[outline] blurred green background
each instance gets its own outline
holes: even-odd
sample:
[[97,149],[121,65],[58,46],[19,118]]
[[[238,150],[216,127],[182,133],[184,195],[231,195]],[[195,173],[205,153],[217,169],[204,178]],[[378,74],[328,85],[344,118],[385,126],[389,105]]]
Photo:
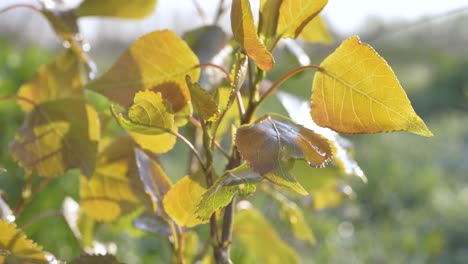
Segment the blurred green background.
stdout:
[[[468,263],[468,47],[467,35],[468,21],[465,16],[444,19],[435,24],[427,23],[410,28],[400,23],[375,25],[361,31],[361,39],[371,44],[389,63],[395,71],[413,104],[416,111],[425,121],[434,134],[434,138],[423,138],[407,133],[348,136],[355,144],[356,157],[368,179],[367,185],[358,180],[350,181],[355,193],[355,199],[345,201],[340,207],[316,211],[307,208],[306,218],[310,222],[318,244],[313,247],[292,241],[285,234],[285,239],[293,244],[299,251],[304,263]],[[28,42],[5,34],[0,36],[0,96],[14,95],[20,85],[31,78],[40,65],[50,62],[58,51],[34,45],[34,41]],[[118,258],[131,263],[149,263],[157,259],[170,261],[169,247],[165,240],[155,235],[145,235],[134,230],[130,233],[121,231],[131,226],[131,215],[114,224],[99,227],[98,235],[101,240],[116,243]],[[7,193],[6,199],[10,205],[15,205],[19,199],[24,176],[22,171],[12,159],[9,150],[9,145],[25,117],[13,100],[2,100],[0,104],[0,167],[6,168],[9,172],[0,174],[0,190]],[[59,217],[49,217],[28,226],[25,231],[31,238],[62,259],[70,259],[80,253],[79,245],[63,219]],[[70,196],[78,200],[78,174],[70,172],[47,187],[26,209],[18,220],[19,227],[41,212],[60,209],[64,196]],[[284,84],[282,89],[308,100],[313,74],[305,73],[295,77]],[[106,43],[99,44],[93,51],[102,69],[109,65],[129,42],[120,43],[112,42],[115,47],[112,51],[105,49]],[[310,45],[304,46],[313,63],[318,63],[338,45],[340,36],[336,36],[335,43],[329,47]],[[281,52],[277,54],[278,65],[273,73],[273,78],[298,64],[295,58],[286,52]],[[252,259],[245,255],[241,248],[233,248],[233,259],[239,263],[253,263]],[[274,214],[265,201],[266,213],[274,220]],[[276,105],[274,97],[266,105]],[[170,152],[167,161],[173,160]],[[171,176],[176,180],[181,175]],[[168,170],[177,171],[176,167]]]

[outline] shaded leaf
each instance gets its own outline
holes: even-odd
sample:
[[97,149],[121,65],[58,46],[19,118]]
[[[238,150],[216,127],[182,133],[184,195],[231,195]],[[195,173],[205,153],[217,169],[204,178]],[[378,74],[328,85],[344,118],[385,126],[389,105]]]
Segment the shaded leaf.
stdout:
[[137,91],[150,89],[156,92],[161,92],[163,98],[171,103],[173,112],[177,112],[185,106],[190,98],[189,92],[184,78],[188,74],[192,79],[197,80],[200,72],[197,66],[199,62],[196,56],[191,50],[186,43],[173,32],[168,30],[156,31],[145,35],[132,44],[119,58],[106,73],[89,83],[87,87],[102,94],[125,107],[131,106],[132,99]]
[[139,149],[135,148],[136,161],[138,168],[140,178],[143,183],[145,191],[148,195],[152,201],[153,211],[158,213],[161,216],[167,218],[167,215],[164,210],[162,202],[165,194],[171,189],[172,185],[170,180],[159,163],[154,157],[150,157],[147,153]]
[[163,201],[164,208],[169,216],[180,226],[191,227],[207,222],[206,220],[202,220],[197,217],[197,206],[200,202],[203,194],[207,191],[207,189],[203,173],[200,172],[193,175],[184,177],[175,184],[166,194]]
[[255,192],[256,188],[255,185],[263,179],[259,174],[254,172],[245,164],[244,164],[234,169],[227,171],[225,175],[217,180],[203,195],[201,200],[197,207],[197,216],[202,219],[209,219],[214,212],[226,206],[232,199],[234,195],[238,193],[242,195],[249,195]]
[[167,107],[160,92],[156,93],[152,91],[140,91],[142,92],[137,92],[134,98],[134,102],[130,107],[125,115],[115,113],[115,107],[112,111],[118,120],[120,125],[128,131],[136,132],[136,133],[152,135],[156,134],[167,133],[167,130],[171,130],[174,126],[174,116]]
[[415,113],[405,92],[400,85],[395,75],[384,59],[377,54],[372,47],[360,41],[358,37],[354,36],[346,40],[327,58],[319,65],[322,69],[315,74],[313,85],[311,116],[318,125],[330,128],[338,132],[349,133],[371,133],[401,131],[407,131],[424,136],[433,136],[420,117]]
[[57,35],[61,36],[63,40],[70,41],[79,39],[79,30],[77,21],[77,17],[74,11],[69,8],[67,9],[60,6],[62,3],[54,2],[55,6],[51,8],[45,8],[47,7],[42,8],[41,12],[47,19],[50,24],[57,34]]
[[296,122],[314,131],[327,139],[332,147],[333,155],[333,160],[344,173],[348,175],[353,175],[358,177],[367,182],[367,180],[362,170],[351,154],[352,148],[352,143],[335,132],[330,129],[318,126],[311,118],[309,114],[310,112],[310,107],[308,103],[284,92],[278,92],[277,95],[279,99],[291,118]]
[[[61,54],[52,62],[39,68],[37,72],[30,81],[21,86],[17,95],[28,99],[36,104],[39,104],[44,102],[67,97],[76,96],[80,97],[84,96],[82,85],[82,80],[80,70],[80,62],[75,54],[71,50],[67,50]],[[18,102],[23,110],[29,112],[33,109],[34,105],[23,100],[19,100]]]
[[324,22],[322,16],[318,15],[312,19],[303,29],[299,36],[305,41],[315,43],[331,44],[333,42],[333,38],[329,32]]
[[281,38],[291,38],[295,39],[312,19],[317,16],[327,3],[327,0],[284,0],[280,8],[280,13],[278,23],[277,36]]
[[97,167],[95,173],[91,179],[81,177],[80,182],[80,204],[87,216],[97,221],[102,221],[106,222],[114,220],[120,216],[135,210],[140,203],[138,198],[132,189],[132,185],[137,173],[134,154],[133,153],[134,145],[128,137],[124,137],[116,140],[99,155]]
[[253,17],[249,0],[232,0],[231,17],[231,26],[234,38],[245,50],[248,56],[253,59],[258,66],[264,71],[268,71],[272,69],[274,65],[274,60],[272,55],[266,48],[257,35]]
[[72,264],[123,264],[117,260],[115,256],[109,254],[105,255],[92,255],[84,254],[74,259],[69,263]]
[[293,249],[283,241],[281,239],[273,227],[264,217],[261,213],[251,207],[250,209],[244,209],[237,212],[234,219],[234,225],[233,230],[236,240],[243,244],[245,249],[263,263],[273,264],[294,263],[299,263],[299,259]]
[[147,232],[169,236],[172,234],[168,221],[157,215],[146,213],[141,214],[141,215],[134,219],[132,223],[134,227],[140,230]]
[[184,241],[184,250],[183,255],[184,259],[184,263],[194,263],[194,260],[197,255],[199,240],[197,233],[194,231],[189,231],[185,233],[183,237]]
[[186,76],[186,81],[190,91],[191,97],[191,101],[193,105],[195,112],[197,112],[201,119],[207,121],[216,121],[218,118],[220,113],[217,104],[214,100],[212,96],[206,91],[197,83],[192,83],[192,82],[189,76]]
[[27,238],[21,230],[17,228],[16,224],[7,222],[6,220],[0,220],[0,258],[5,257],[13,256],[14,257],[19,258],[25,262],[43,263],[47,263],[43,249],[32,241]]
[[48,177],[53,177],[63,175],[67,169],[79,168],[83,174],[90,177],[93,173],[95,166],[97,150],[97,146],[100,136],[100,128],[98,116],[94,109],[86,103],[85,99],[73,98],[66,98],[43,103],[34,108],[23,125],[17,133],[14,142],[11,147],[11,152],[20,165],[32,174]]
[[115,17],[133,19],[139,19],[148,16],[153,13],[157,2],[157,0],[134,0],[130,1],[122,0],[84,0],[78,8],[77,11],[78,16],[100,16]]
[[282,5],[283,0],[260,0],[259,24],[258,28],[259,27],[258,31],[260,36],[265,40],[265,44],[268,50],[272,50],[275,43],[276,34],[277,28],[280,9],[281,3]]
[[228,44],[229,39],[226,34],[220,26],[214,25],[206,25],[184,33],[183,38],[192,49],[202,63],[211,61],[214,57],[218,55],[221,50]]

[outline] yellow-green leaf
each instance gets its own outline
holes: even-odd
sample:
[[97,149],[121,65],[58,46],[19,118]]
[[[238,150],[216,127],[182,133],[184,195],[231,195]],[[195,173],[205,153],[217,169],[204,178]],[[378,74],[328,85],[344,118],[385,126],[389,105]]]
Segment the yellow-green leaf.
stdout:
[[145,35],[132,44],[119,58],[106,73],[88,84],[88,88],[96,91],[102,94],[125,107],[130,106],[136,92],[149,89],[157,92],[161,92],[163,99],[167,100],[171,104],[173,112],[176,113],[185,106],[190,99],[190,95],[184,78],[187,74],[194,80],[198,79],[200,71],[196,66],[199,64],[197,57],[191,50],[186,43],[173,32],[168,30],[156,31]]
[[136,209],[140,202],[132,187],[132,181],[135,181],[137,176],[135,160],[133,152],[134,145],[130,138],[125,137],[118,139],[109,146],[99,155],[97,167],[95,173],[91,179],[82,176],[80,180],[80,204],[86,215],[97,221],[102,221],[106,222],[114,220],[119,217]]
[[304,28],[313,18],[317,16],[327,3],[327,0],[284,0],[280,8],[280,12],[277,31],[277,36],[281,38],[291,38],[295,39],[301,32]]
[[258,28],[259,27],[258,31],[260,36],[264,39],[267,49],[270,51],[275,43],[280,7],[283,1],[283,0],[260,0],[259,24]]
[[274,60],[272,55],[258,37],[256,30],[252,12],[249,0],[232,0],[231,17],[231,26],[234,38],[244,49],[249,57],[254,60],[258,67],[265,71],[268,71],[272,69],[274,65]]
[[191,227],[207,222],[207,220],[200,219],[197,215],[197,206],[200,202],[203,194],[207,191],[207,189],[203,173],[200,172],[193,175],[184,177],[173,186],[166,194],[163,201],[164,208],[169,216],[180,226]]
[[281,239],[271,224],[266,220],[262,214],[253,208],[244,209],[237,212],[234,219],[234,226],[233,228],[234,236],[244,247],[251,254],[257,258],[259,262],[271,264],[280,264],[289,263],[287,264],[299,263],[299,259],[293,249],[283,241]]
[[98,116],[94,109],[86,103],[84,99],[76,98],[66,98],[57,100],[45,102],[35,107],[29,115],[26,121],[17,133],[15,139],[11,147],[12,154],[19,164],[32,174],[48,177],[53,177],[63,175],[67,169],[79,168],[84,175],[91,176],[95,167],[97,147],[100,136],[100,126]]
[[315,17],[303,28],[303,29],[299,36],[305,41],[315,43],[331,44],[333,42],[333,38],[329,32],[324,22],[322,17],[319,15]]
[[17,228],[16,224],[7,222],[6,220],[0,220],[0,262],[3,257],[7,257],[12,256],[20,259],[25,262],[44,263],[48,263],[46,259],[42,248],[27,238],[21,230]]
[[154,11],[157,1],[158,0],[134,0],[130,1],[124,0],[84,0],[76,11],[79,16],[103,16],[124,18],[133,19],[138,19],[143,18],[149,15]]
[[79,35],[79,30],[76,13],[72,9],[66,10],[62,10],[56,6],[51,9],[47,8],[42,8],[41,13],[46,17],[50,24],[57,34],[63,38],[63,40],[70,41],[77,40]]
[[201,119],[207,121],[216,121],[218,118],[220,113],[217,104],[214,100],[212,96],[206,91],[197,83],[192,83],[192,82],[189,76],[187,76],[186,81],[190,91],[191,95],[191,99],[195,112],[197,112]]
[[[61,54],[52,62],[39,68],[37,72],[30,81],[21,86],[17,95],[28,99],[36,104],[39,104],[44,102],[67,97],[76,96],[81,97],[84,95],[82,87],[82,80],[80,72],[80,61],[72,50],[67,50]],[[19,104],[24,111],[30,112],[35,107],[31,103],[23,100],[18,100]]]
[[415,113],[407,96],[392,70],[383,58],[378,55],[372,47],[360,41],[358,37],[354,36],[346,40],[327,58],[319,65],[322,69],[315,74],[313,85],[311,116],[319,126],[328,127],[341,133],[371,133],[401,131],[406,131],[425,136],[433,136],[419,116]]

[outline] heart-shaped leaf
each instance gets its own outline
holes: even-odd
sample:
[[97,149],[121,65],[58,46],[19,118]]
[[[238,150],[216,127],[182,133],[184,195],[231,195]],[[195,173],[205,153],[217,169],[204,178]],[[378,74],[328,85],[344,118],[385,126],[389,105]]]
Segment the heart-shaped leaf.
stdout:
[[360,41],[358,37],[354,36],[346,40],[327,58],[319,65],[322,69],[315,74],[312,92],[312,108],[311,113],[312,117],[317,124],[324,127],[328,127],[338,132],[347,133],[371,133],[401,131],[407,131],[424,136],[433,136],[419,116],[415,113],[407,96],[392,70],[383,58],[378,55],[372,47]]

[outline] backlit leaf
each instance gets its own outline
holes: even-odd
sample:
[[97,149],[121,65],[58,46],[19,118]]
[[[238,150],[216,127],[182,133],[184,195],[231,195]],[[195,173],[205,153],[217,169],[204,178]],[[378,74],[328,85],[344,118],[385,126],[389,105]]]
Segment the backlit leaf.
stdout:
[[200,172],[193,175],[184,177],[175,184],[167,193],[164,198],[163,203],[165,209],[167,213],[179,226],[192,227],[207,222],[206,220],[202,220],[197,217],[197,206],[200,202],[203,194],[207,191],[206,183],[202,173]]
[[284,38],[291,38],[295,39],[312,19],[318,15],[320,11],[324,8],[327,3],[327,0],[284,0],[280,8],[280,12],[277,31],[277,36]]
[[257,120],[253,124],[240,127],[237,131],[236,140],[236,145],[243,158],[255,172],[257,172],[272,181],[277,183],[281,178],[287,182],[295,182],[294,177],[288,173],[288,163],[293,160],[300,159],[306,160],[311,166],[318,167],[324,166],[331,158],[332,152],[331,148],[325,138],[306,128],[278,115],[267,115]]
[[185,106],[190,99],[190,95],[184,78],[187,74],[194,80],[198,79],[200,70],[196,67],[199,63],[197,58],[185,42],[181,39],[173,32],[168,30],[156,31],[145,35],[132,44],[120,57],[108,71],[98,78],[88,84],[88,88],[96,91],[102,94],[125,107],[131,106],[136,91],[151,89],[156,92],[161,92],[163,99],[167,100],[171,104],[173,112],[176,113]]
[[231,17],[231,26],[234,38],[245,50],[248,56],[254,60],[258,67],[265,71],[268,71],[272,69],[274,65],[274,60],[272,55],[258,37],[256,30],[249,0],[232,0]]
[[203,195],[198,207],[197,214],[201,219],[208,219],[217,210],[226,206],[232,199],[235,194],[239,193],[242,195],[248,195],[253,193],[256,189],[255,185],[263,179],[259,174],[254,172],[245,164],[232,170],[226,171],[225,175],[217,180]]
[[130,1],[122,0],[84,0],[78,8],[76,13],[80,16],[103,16],[136,19],[144,18],[154,12],[157,0],[134,0]]
[[108,222],[114,220],[120,216],[133,211],[141,203],[132,188],[132,183],[138,176],[136,175],[137,171],[133,152],[134,146],[133,142],[127,137],[118,139],[100,153],[96,170],[92,178],[81,177],[80,182],[80,204],[86,215],[95,220]]
[[135,149],[136,160],[138,168],[140,178],[143,183],[145,191],[148,195],[152,201],[153,211],[164,217],[167,217],[163,207],[162,201],[164,196],[171,188],[172,184],[169,178],[168,178],[160,164],[156,161],[154,157],[150,157],[147,153],[139,149]]
[[85,102],[84,99],[74,98],[66,98],[43,103],[34,108],[23,125],[17,133],[14,142],[11,147],[12,154],[19,164],[32,174],[48,177],[53,177],[63,175],[67,169],[79,168],[84,175],[91,176],[94,170],[97,151],[97,146],[100,136],[100,128],[98,116],[94,109]]
[[69,263],[72,264],[122,264],[122,262],[119,262],[115,257],[115,256],[109,254],[105,255],[92,255],[84,254],[74,259]]
[[194,109],[198,114],[202,120],[211,121],[216,121],[219,116],[219,111],[218,106],[211,95],[206,91],[197,83],[192,83],[192,82],[189,76],[187,76],[186,81],[190,91],[191,99]]
[[362,42],[355,36],[346,40],[328,57],[319,65],[322,69],[315,74],[313,85],[311,116],[318,125],[330,128],[338,132],[347,133],[371,133],[401,131],[407,131],[424,136],[433,136],[420,117],[415,113],[405,92],[399,83],[395,75],[384,59],[377,54],[372,47]]
[[16,224],[7,222],[6,220],[0,220],[0,260],[4,257],[12,256],[20,259],[24,262],[47,263],[42,247],[39,246],[32,241],[27,238],[21,230],[17,228]]
[[324,22],[322,17],[319,15],[315,17],[303,28],[303,29],[299,36],[305,41],[315,43],[331,44],[333,41],[333,39],[326,26]]
[[271,50],[274,44],[275,40],[278,22],[279,13],[281,4],[282,4],[283,0],[260,0],[259,24],[258,28],[259,27],[258,31],[260,35],[265,40],[265,44],[268,50]]
[[295,263],[299,263],[299,259],[293,249],[283,241],[281,239],[271,224],[266,220],[262,214],[253,208],[239,210],[235,215],[233,231],[235,239],[244,245],[245,249],[263,263],[274,264]]
[[[84,95],[82,87],[82,80],[80,72],[80,62],[75,54],[71,50],[67,50],[61,54],[51,63],[41,67],[30,81],[21,86],[17,95],[28,99],[36,104],[39,104],[48,101],[73,96],[77,96],[81,97]],[[19,104],[24,111],[30,112],[34,107],[30,102],[26,102],[23,100],[18,100]]]
[[174,126],[174,115],[170,112],[165,103],[160,92],[156,93],[152,91],[145,91],[137,92],[134,99],[134,103],[131,105],[126,114],[115,114],[115,110],[112,111],[117,118],[120,125],[128,131],[130,131],[142,134],[150,134],[148,135],[156,134],[167,133],[167,130],[171,130]]

